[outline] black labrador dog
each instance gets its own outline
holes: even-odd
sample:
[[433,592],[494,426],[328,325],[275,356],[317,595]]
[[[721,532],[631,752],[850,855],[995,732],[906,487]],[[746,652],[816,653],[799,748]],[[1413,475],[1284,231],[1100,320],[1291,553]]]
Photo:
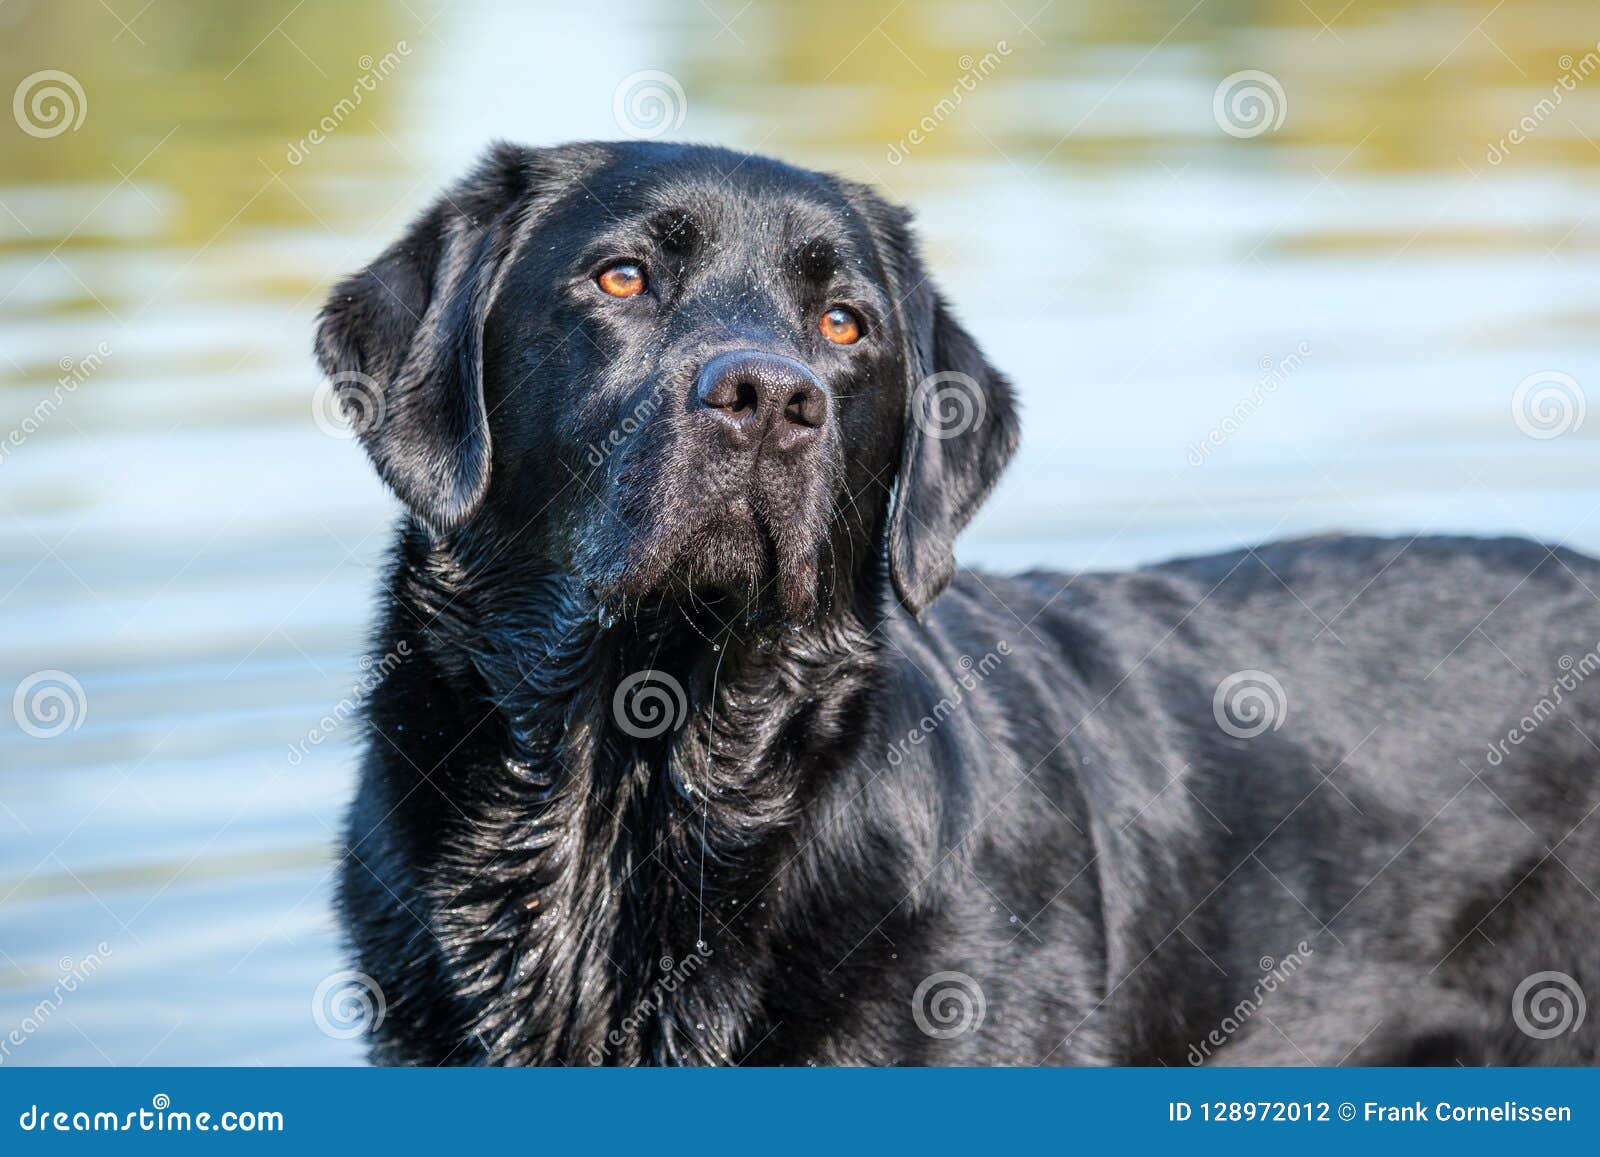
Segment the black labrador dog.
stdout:
[[361,966],[383,1002],[372,1059],[411,1064],[1575,1063],[1600,1057],[1585,994],[1600,992],[1600,639],[1600,564],[1569,551],[1514,540],[1317,538],[1114,574],[990,576],[957,569],[952,547],[1010,458],[1020,431],[1013,393],[930,281],[903,212],[855,182],[713,147],[598,143],[539,149],[499,145],[370,266],[336,286],[321,315],[316,350],[378,471],[406,508],[382,602],[366,758],[349,824],[339,904]]

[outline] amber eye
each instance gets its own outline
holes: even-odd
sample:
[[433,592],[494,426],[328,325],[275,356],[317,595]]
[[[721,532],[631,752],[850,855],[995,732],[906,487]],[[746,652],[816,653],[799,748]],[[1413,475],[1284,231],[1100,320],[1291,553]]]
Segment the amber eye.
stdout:
[[630,297],[643,292],[645,282],[643,271],[639,266],[628,262],[620,262],[608,267],[599,274],[596,280],[600,289],[607,294],[616,297]]
[[840,307],[836,307],[824,313],[819,320],[818,330],[828,340],[837,344],[847,345],[855,343],[861,336],[861,324],[856,315],[850,310]]

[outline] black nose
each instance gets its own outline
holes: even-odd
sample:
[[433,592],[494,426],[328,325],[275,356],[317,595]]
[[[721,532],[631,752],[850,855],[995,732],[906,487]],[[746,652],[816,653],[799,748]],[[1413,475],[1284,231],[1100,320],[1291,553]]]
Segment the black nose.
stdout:
[[706,363],[697,378],[695,398],[717,421],[731,445],[742,447],[767,442],[773,448],[787,451],[818,440],[828,415],[828,396],[822,384],[806,366],[792,358],[748,350],[719,354]]

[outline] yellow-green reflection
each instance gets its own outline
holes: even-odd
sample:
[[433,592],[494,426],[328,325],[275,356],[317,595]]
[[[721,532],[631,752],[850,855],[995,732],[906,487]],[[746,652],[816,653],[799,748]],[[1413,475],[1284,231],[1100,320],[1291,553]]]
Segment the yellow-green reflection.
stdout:
[[[1559,84],[1563,60],[1580,61],[1600,37],[1600,19],[1585,0],[1540,0],[1497,11],[1491,0],[1367,0],[1166,2],[1132,5],[1075,2],[935,5],[828,0],[802,5],[762,0],[744,9],[725,0],[651,14],[663,33],[648,63],[679,76],[698,108],[730,111],[763,127],[765,147],[803,157],[857,155],[877,168],[919,123],[938,122],[913,151],[918,162],[1009,163],[1026,173],[1038,166],[1118,166],[1158,158],[1220,164],[1330,165],[1342,158],[1355,171],[1458,173],[1462,163],[1483,170],[1492,147]],[[450,58],[446,42],[452,21],[500,16],[381,0],[305,4],[167,0],[144,9],[122,0],[120,16],[97,0],[11,0],[1,16],[0,71],[11,85],[41,68],[61,68],[80,80],[90,106],[82,128],[46,140],[0,131],[0,188],[51,182],[115,183],[124,173],[173,195],[158,230],[164,240],[199,244],[229,224],[314,225],[324,210],[297,193],[296,143],[333,114],[340,128],[312,157],[323,175],[383,176],[407,167],[399,147],[424,74],[472,63]],[[1262,69],[1282,79],[1289,108],[1282,129],[1245,146],[1211,129],[1208,109],[1174,96],[1182,83],[1204,98],[1212,81],[1242,68]],[[1539,123],[1508,159],[1517,166],[1595,166],[1600,154],[1583,129],[1600,96],[1579,92]],[[412,51],[400,66],[410,74],[372,86],[348,117],[335,113],[377,61],[403,43]],[[567,47],[553,39],[527,45],[531,71],[546,53],[595,52],[599,41]],[[71,244],[102,244],[106,230],[89,228]],[[12,228],[11,247],[47,240]]]

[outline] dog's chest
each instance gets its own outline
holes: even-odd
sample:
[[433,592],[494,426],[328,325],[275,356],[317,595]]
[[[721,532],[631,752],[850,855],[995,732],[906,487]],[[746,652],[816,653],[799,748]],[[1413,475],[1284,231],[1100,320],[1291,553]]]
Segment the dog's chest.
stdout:
[[465,821],[438,857],[432,886],[446,971],[470,1033],[489,1063],[639,1064],[737,1064],[761,1015],[760,964],[766,957],[766,914],[756,875],[717,841],[731,820],[710,801],[669,799],[651,775],[636,768],[611,778],[612,791],[590,782],[586,792],[561,792],[519,806],[505,798]]

